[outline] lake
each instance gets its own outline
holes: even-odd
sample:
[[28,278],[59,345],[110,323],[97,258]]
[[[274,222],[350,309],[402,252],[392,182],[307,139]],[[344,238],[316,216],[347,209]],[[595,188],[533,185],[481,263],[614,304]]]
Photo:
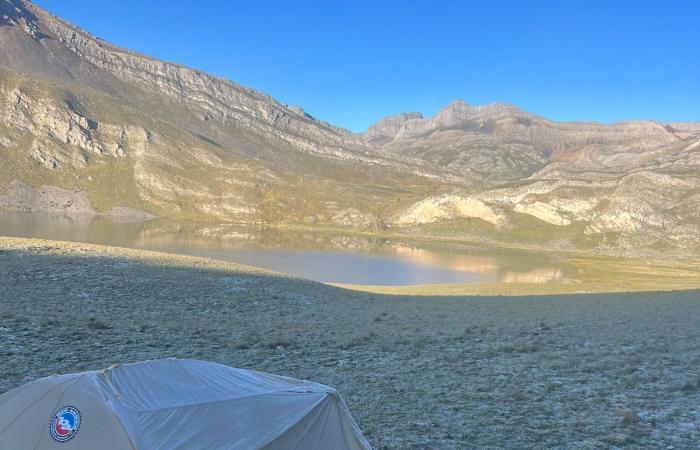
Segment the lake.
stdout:
[[564,259],[554,254],[450,244],[429,243],[399,239],[391,239],[315,231],[285,231],[224,225],[208,226],[175,223],[157,220],[138,224],[118,224],[102,217],[56,215],[52,214],[0,211],[0,235],[92,243],[205,257],[255,266],[321,282],[374,285],[405,285],[496,282],[504,283],[519,282],[543,283],[564,281],[570,269]]

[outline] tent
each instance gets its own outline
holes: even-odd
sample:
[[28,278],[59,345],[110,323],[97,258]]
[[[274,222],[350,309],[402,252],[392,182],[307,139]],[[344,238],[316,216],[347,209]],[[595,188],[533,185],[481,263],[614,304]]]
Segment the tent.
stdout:
[[113,366],[104,370],[48,377],[24,385],[0,396],[0,448],[18,450],[33,449],[93,450],[256,449],[370,449],[338,392],[333,388],[310,382],[195,360],[166,359]]

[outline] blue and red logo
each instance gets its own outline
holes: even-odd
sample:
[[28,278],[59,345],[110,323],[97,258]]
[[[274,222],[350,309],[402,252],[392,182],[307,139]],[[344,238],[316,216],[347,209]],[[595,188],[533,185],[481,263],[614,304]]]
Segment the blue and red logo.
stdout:
[[54,440],[61,443],[69,441],[77,434],[81,421],[81,415],[77,408],[70,406],[66,406],[57,411],[50,422],[50,434]]

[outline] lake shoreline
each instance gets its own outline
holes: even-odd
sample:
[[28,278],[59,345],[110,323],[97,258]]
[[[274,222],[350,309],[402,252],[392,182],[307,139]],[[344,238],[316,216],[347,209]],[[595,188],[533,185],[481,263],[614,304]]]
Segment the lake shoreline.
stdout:
[[541,281],[560,280],[566,277],[568,267],[562,265],[560,256],[555,254],[481,246],[373,237],[350,234],[337,234],[326,232],[294,231],[265,228],[239,229],[220,226],[193,229],[179,223],[159,222],[125,225],[112,223],[106,220],[89,218],[82,222],[62,216],[31,213],[0,213],[0,235],[88,243],[191,255],[246,264],[321,282],[374,285],[449,284],[498,281],[533,276]]
[[[569,255],[568,261],[577,270],[576,278],[560,282],[533,283],[523,282],[505,283],[501,282],[489,283],[392,285],[368,285],[344,283],[321,283],[327,285],[349,290],[388,295],[449,296],[460,295],[512,296],[664,291],[692,290],[700,288],[700,260],[675,261],[671,262],[658,259],[596,257],[585,255]],[[28,251],[37,250],[49,254],[91,257],[97,255],[109,257],[139,260],[165,266],[172,265],[206,267],[211,269],[263,273],[292,279],[297,278],[291,275],[258,267],[204,257],[87,243],[0,236],[0,250]]]

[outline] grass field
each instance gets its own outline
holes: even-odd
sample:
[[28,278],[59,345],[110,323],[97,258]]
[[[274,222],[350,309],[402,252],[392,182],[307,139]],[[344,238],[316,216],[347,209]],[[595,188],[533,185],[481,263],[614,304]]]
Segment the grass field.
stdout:
[[[0,237],[0,393],[45,375],[100,368],[116,363],[166,357],[195,358],[321,382],[338,388],[373,447],[396,449],[499,448],[693,448],[700,439],[700,290],[556,295],[488,296],[464,295],[468,289],[484,290],[478,294],[506,294],[492,287],[416,287],[387,295],[326,285],[233,264],[192,257],[75,243]],[[690,261],[673,262],[571,257],[580,279],[565,289],[678,289],[692,287],[697,278],[697,266]],[[547,287],[508,286],[518,294]]]

